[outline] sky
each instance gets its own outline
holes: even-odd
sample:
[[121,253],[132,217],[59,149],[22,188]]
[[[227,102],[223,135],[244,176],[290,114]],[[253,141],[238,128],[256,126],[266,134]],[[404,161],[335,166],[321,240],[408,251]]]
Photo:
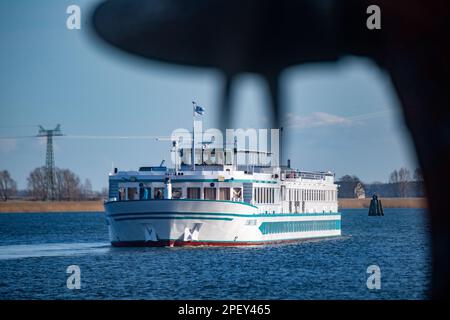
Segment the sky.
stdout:
[[[144,165],[157,165],[163,160],[170,161],[169,142],[143,138],[147,136],[169,136],[174,129],[192,127],[192,100],[196,101],[207,110],[202,120],[204,129],[218,127],[220,94],[223,78],[218,70],[176,66],[134,58],[119,52],[109,51],[95,44],[86,27],[89,9],[98,1],[28,0],[3,0],[0,6],[0,170],[8,170],[20,189],[26,188],[28,175],[35,168],[45,164],[46,143],[44,138],[29,137],[38,134],[38,124],[50,130],[60,123],[64,136],[55,138],[54,145],[56,166],[74,171],[82,181],[89,178],[95,191],[107,186],[108,174],[113,166],[123,170],[135,170]],[[417,166],[409,133],[404,125],[398,100],[388,75],[369,60],[356,57],[346,57],[335,63],[311,64],[293,67],[282,74],[283,120],[286,141],[284,146],[285,158],[291,159],[292,166],[306,170],[332,171],[339,177],[348,174],[356,175],[365,182],[386,181],[393,170],[404,166],[412,170]],[[255,74],[243,74],[233,83],[234,128],[267,128],[269,97],[264,79]],[[66,26],[66,8],[73,4],[81,6],[82,30],[68,30]]]

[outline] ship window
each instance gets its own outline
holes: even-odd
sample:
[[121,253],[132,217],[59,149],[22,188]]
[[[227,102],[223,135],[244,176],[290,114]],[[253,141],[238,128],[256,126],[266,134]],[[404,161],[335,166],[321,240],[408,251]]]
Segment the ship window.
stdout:
[[164,192],[164,188],[154,188],[154,199],[163,199]]
[[128,198],[128,200],[136,200],[138,199],[137,188],[133,188],[135,187],[131,188],[128,188],[127,192]]
[[145,189],[144,187],[144,199],[146,200],[151,198],[151,189],[150,187],[146,187]]
[[187,198],[190,199],[200,199],[200,188],[190,187],[188,187],[187,190]]
[[172,188],[172,199],[180,199],[182,196],[182,188]]
[[127,200],[125,198],[125,189],[124,187],[120,187],[119,190],[119,195],[118,193],[119,201],[123,200]]
[[140,187],[139,190],[139,199],[142,200],[146,200],[150,198],[151,190],[151,188]]
[[233,193],[232,200],[235,201],[241,201],[242,199],[242,188],[233,188]]
[[221,187],[219,190],[219,200],[230,200],[230,188]]
[[216,200],[216,188],[212,188],[206,187],[204,189],[204,199],[209,200]]

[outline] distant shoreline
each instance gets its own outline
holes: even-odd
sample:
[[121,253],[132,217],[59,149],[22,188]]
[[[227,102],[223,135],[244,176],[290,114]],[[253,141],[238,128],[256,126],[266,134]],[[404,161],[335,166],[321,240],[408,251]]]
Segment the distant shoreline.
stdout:
[[36,201],[16,200],[12,200],[14,201],[0,202],[0,213],[28,213],[51,212],[95,212],[104,211],[103,204],[103,200],[83,201]]
[[[427,208],[427,202],[426,198],[380,198],[383,208]],[[339,208],[343,209],[362,208],[369,208],[370,203],[371,199],[369,197],[364,199],[338,199],[339,204]]]
[[[14,201],[0,202],[0,213],[27,213],[50,212],[100,212],[104,211],[103,204],[103,200],[87,201],[54,201],[56,202],[38,201],[12,200]],[[427,204],[425,198],[380,198],[384,208],[426,208]],[[339,209],[368,208],[370,204],[370,198],[364,199],[339,199]]]

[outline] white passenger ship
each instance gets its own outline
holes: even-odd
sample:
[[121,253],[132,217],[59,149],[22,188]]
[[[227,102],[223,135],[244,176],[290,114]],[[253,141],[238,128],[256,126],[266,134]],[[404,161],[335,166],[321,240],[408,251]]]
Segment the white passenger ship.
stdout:
[[194,170],[187,166],[178,171],[161,166],[157,167],[142,167],[139,171],[117,172],[111,174],[109,178],[109,191],[110,201],[104,203],[112,246],[189,246],[204,245],[227,246],[267,244],[313,238],[337,236],[341,235],[341,219],[337,203],[337,187],[334,183],[334,175],[329,172],[304,172],[285,167],[255,167],[249,172],[238,166],[198,165]]
[[[255,166],[232,164],[218,164],[206,165],[202,159],[201,165],[196,165],[195,129],[190,150],[195,150],[191,155],[191,164],[178,164],[175,159],[175,168],[168,168],[162,165],[154,167],[142,167],[137,171],[119,171],[115,168],[109,177],[109,200],[104,203],[111,242],[113,246],[225,246],[256,245],[294,241],[314,238],[333,237],[341,235],[341,217],[338,211],[337,196],[337,186],[334,182],[334,175],[330,172],[308,172],[291,169],[289,160],[287,166]],[[234,159],[239,151],[235,144]],[[175,153],[180,154],[174,142]]]

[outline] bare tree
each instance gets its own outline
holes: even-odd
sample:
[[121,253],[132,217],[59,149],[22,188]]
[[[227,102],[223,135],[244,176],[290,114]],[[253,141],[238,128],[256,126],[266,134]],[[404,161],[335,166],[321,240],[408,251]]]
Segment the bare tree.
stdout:
[[390,174],[389,179],[389,183],[398,183],[399,181],[399,174],[397,170],[395,170]]
[[62,176],[62,185],[60,197],[61,200],[79,200],[81,197],[81,191],[80,180],[74,173],[67,169],[57,169],[62,172],[60,173]]
[[36,200],[47,200],[47,196],[46,174],[46,168],[44,167],[40,167],[38,168],[37,168],[32,171],[27,179],[28,185],[28,189],[32,198]]
[[414,172],[413,179],[414,177],[414,181],[417,181],[422,182],[423,180],[423,176],[421,168],[416,168]]
[[89,179],[85,179],[85,180],[82,186],[82,197],[87,200],[91,199],[93,198],[93,194],[92,185]]
[[9,199],[17,193],[17,183],[11,178],[9,172],[6,170],[2,170],[4,171],[0,171],[0,196],[3,201],[7,201]]
[[399,181],[400,182],[407,182],[411,181],[411,175],[409,170],[403,167],[398,171]]
[[407,193],[408,185],[411,180],[411,175],[409,170],[403,167],[398,171],[399,181],[399,193],[401,197],[406,197],[407,195]]
[[395,170],[390,174],[389,179],[389,183],[394,185],[394,190],[398,191],[397,192],[397,195],[401,197],[406,197],[408,192],[408,186],[411,181],[411,175],[410,171],[406,168],[403,167],[398,170],[399,171]]
[[[55,168],[55,200],[80,200],[82,192],[80,182],[80,180],[76,174],[67,169],[63,169]],[[32,197],[38,200],[49,200],[46,182],[46,167],[40,167],[33,170],[28,178],[28,188]]]
[[104,199],[108,199],[109,195],[109,191],[108,188],[104,187],[103,187],[101,191],[101,198]]

